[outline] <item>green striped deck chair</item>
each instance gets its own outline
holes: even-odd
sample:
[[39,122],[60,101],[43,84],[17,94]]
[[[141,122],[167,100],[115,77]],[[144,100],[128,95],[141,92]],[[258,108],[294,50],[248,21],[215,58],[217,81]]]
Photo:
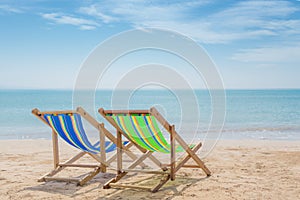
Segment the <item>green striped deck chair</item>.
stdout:
[[[33,109],[32,112],[36,117],[49,126],[52,130],[53,155],[54,169],[50,172],[41,177],[38,181],[50,181],[54,180],[59,181],[77,182],[78,185],[82,185],[93,178],[96,175],[101,172],[105,173],[107,168],[116,158],[116,153],[108,159],[106,159],[106,153],[114,152],[117,148],[116,143],[117,141],[115,136],[114,136],[105,128],[103,123],[99,123],[82,108],[78,107],[76,111],[55,111],[41,112],[37,109]],[[59,153],[58,136],[68,144],[80,150],[78,154],[64,162],[60,162]],[[67,167],[71,167],[92,168],[92,171],[84,175],[78,175],[79,178],[61,177],[53,176]],[[82,123],[82,117],[93,126],[96,128],[99,133],[99,141],[94,144],[91,143],[88,138]],[[75,162],[85,155],[89,155],[95,160],[95,164],[76,164]],[[125,153],[133,160],[137,158],[128,148],[133,145],[126,141],[121,144],[121,147],[126,149]]]
[[[107,121],[117,129],[117,146],[119,147],[117,153],[117,173],[116,177],[107,182],[104,186],[105,190],[111,187],[124,187],[150,190],[152,192],[157,192],[168,180],[175,180],[175,173],[181,168],[199,168],[203,170],[208,177],[211,173],[196,153],[201,148],[201,142],[195,145],[188,145],[175,130],[175,126],[169,124],[159,112],[153,107],[149,110],[105,110],[101,107],[98,111]],[[151,188],[138,186],[115,184],[129,172],[141,172],[157,174],[163,174],[161,181],[158,184]],[[125,169],[122,164],[122,145],[122,136],[126,138],[130,141],[144,153],[141,156],[129,166]],[[162,169],[160,171],[138,170],[135,167],[147,158],[149,158]],[[161,163],[158,159],[152,160],[154,151],[170,155],[170,159],[168,163]],[[170,135],[169,139],[167,140],[162,133],[157,122],[159,122]],[[183,152],[186,154],[179,160],[176,160],[176,153]],[[193,165],[185,164],[191,159],[196,163]]]

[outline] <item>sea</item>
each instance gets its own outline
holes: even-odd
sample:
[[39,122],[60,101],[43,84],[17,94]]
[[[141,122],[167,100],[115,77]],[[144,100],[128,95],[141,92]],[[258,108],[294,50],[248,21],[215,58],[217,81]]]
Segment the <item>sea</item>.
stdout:
[[[104,122],[106,127],[114,133],[114,129],[96,112],[98,108],[102,107],[106,109],[148,109],[154,105],[170,123],[175,125],[176,130],[186,138],[195,138],[200,139],[205,137],[209,137],[217,139],[237,139],[272,140],[300,140],[300,90],[295,89],[249,90],[224,90],[224,104],[219,104],[225,107],[221,109],[214,110],[214,104],[212,100],[211,91],[205,90],[192,90],[194,96],[184,95],[191,92],[182,90],[178,91],[147,89],[148,90],[130,91],[125,90],[119,91],[105,90],[89,91],[93,93],[92,103],[88,100],[85,102],[90,104],[75,105],[79,102],[75,98],[72,90],[0,90],[0,140],[17,139],[17,140],[28,139],[51,139],[51,132],[50,128],[35,117],[31,112],[32,109],[37,108],[42,111],[57,110],[69,110],[74,109],[78,106],[87,107],[88,111],[100,122]],[[98,133],[84,121],[84,124],[91,137],[96,137]],[[214,126],[214,116],[220,116],[217,126]],[[212,131],[211,127],[219,127]],[[86,97],[83,92],[81,97]]]

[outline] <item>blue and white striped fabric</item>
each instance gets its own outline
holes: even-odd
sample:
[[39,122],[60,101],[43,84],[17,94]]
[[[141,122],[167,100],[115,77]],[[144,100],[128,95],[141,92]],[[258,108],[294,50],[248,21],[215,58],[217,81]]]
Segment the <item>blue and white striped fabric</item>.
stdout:
[[[98,142],[94,145],[92,145],[88,139],[83,127],[82,121],[81,120],[81,116],[78,114],[74,113],[72,114],[56,114],[58,115],[50,114],[46,114],[45,113],[44,118],[46,121],[61,138],[69,144],[83,151],[91,153],[96,154],[100,152],[100,142]],[[117,147],[114,143],[109,141],[105,141],[105,152],[110,152],[115,151]],[[125,145],[129,142],[127,141],[123,143]]]

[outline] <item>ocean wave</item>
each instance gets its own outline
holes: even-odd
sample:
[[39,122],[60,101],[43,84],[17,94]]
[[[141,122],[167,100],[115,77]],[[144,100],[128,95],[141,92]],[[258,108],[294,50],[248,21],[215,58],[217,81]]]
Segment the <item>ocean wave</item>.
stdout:
[[292,126],[288,127],[286,126],[284,127],[244,127],[230,128],[226,128],[226,127],[221,131],[224,132],[289,132],[300,131],[300,127],[296,127]]

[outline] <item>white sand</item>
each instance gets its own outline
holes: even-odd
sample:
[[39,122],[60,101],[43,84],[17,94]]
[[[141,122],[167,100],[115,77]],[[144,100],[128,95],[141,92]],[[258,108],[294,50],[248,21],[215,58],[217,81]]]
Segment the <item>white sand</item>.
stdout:
[[[39,177],[52,169],[52,152],[51,141],[45,140],[19,140],[17,141],[0,141],[0,199],[118,199],[219,199],[300,199],[300,141],[251,141],[247,140],[243,141],[220,141],[212,153],[204,160],[206,164],[212,172],[212,176],[207,179],[201,170],[191,169],[180,170],[176,180],[174,182],[170,182],[157,193],[153,193],[129,189],[110,189],[106,190],[102,189],[102,184],[114,176],[113,174],[99,174],[93,180],[89,182],[83,187],[77,186],[73,183],[55,182],[40,183],[36,181]],[[126,179],[125,182],[140,182],[148,185],[154,181],[149,175],[133,175]],[[62,155],[62,159],[67,158],[74,154],[76,151],[64,144],[60,144]],[[64,175],[65,176],[82,172],[82,170],[67,170]]]

